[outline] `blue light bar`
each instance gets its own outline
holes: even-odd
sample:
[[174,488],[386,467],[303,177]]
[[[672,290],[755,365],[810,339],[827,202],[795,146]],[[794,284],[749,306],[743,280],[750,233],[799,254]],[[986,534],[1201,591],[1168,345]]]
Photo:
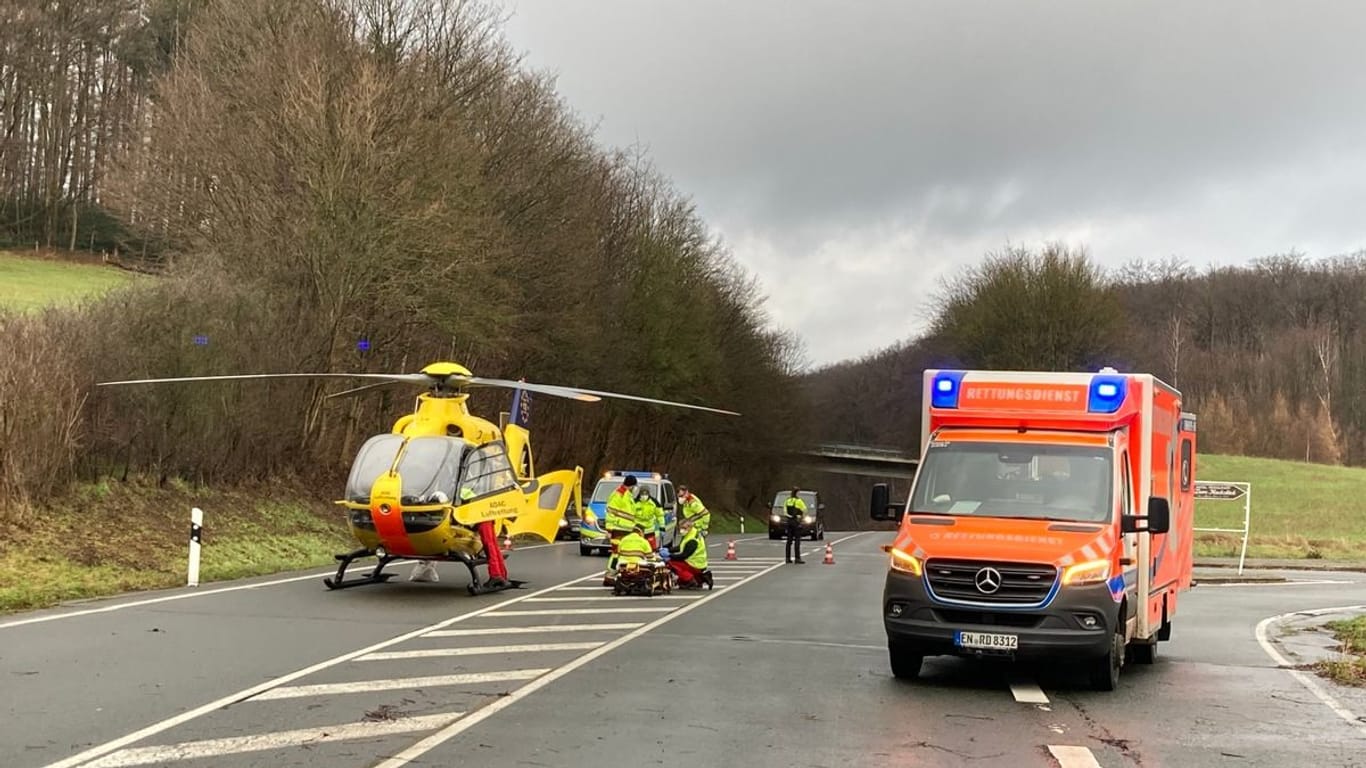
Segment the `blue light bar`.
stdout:
[[1122,375],[1114,375],[1098,374],[1093,377],[1090,385],[1088,401],[1088,411],[1092,413],[1116,413],[1124,401],[1127,394],[1127,378]]
[[957,408],[961,386],[961,382],[966,372],[962,371],[941,371],[935,375],[932,385],[931,402],[933,408]]

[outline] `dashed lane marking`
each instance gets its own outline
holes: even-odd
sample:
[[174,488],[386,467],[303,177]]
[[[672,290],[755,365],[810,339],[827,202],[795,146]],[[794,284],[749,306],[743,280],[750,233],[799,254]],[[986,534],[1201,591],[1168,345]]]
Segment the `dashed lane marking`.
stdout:
[[278,687],[259,694],[249,700],[259,701],[387,690],[410,689],[526,680],[533,679],[548,672],[548,668],[490,672],[402,678],[389,678],[357,682]]
[[172,728],[284,684],[352,660],[361,656],[393,646],[464,621],[492,613],[502,607],[579,582],[582,578],[577,577],[556,585],[484,607],[327,660],[239,691],[121,737],[96,746],[57,762],[50,764],[45,768],[72,768]]
[[310,746],[322,743],[362,739],[431,730],[443,727],[463,716],[463,711],[442,714],[408,717],[392,721],[366,722],[255,735],[186,742],[172,745],[147,747],[125,750],[88,764],[88,768],[127,768],[133,766],[164,764],[173,761],[279,749],[300,746]]
[[379,661],[480,655],[590,650],[602,645],[605,641],[597,642],[579,642],[459,647],[405,651],[381,652],[359,657],[357,661]]
[[1053,757],[1058,761],[1060,768],[1102,768],[1090,750],[1091,749],[1081,746],[1061,746],[1049,745],[1048,748]]
[[[702,599],[674,609],[669,613],[534,680],[492,703],[449,725],[382,763],[375,768],[401,768],[481,722],[581,667],[641,636],[700,607],[713,599],[721,597],[724,591],[708,595]],[[783,564],[777,563],[770,568],[750,576],[735,586],[740,586],[775,570]],[[859,533],[840,539],[835,544],[864,534]]]
[[617,608],[554,609],[519,611],[495,611],[486,615],[493,617],[533,616],[584,615],[595,615],[611,613],[633,613],[664,612],[675,610],[678,606],[660,606],[659,607]]
[[626,600],[691,600],[699,598],[703,595],[695,594],[659,594],[652,596],[637,596],[633,595],[619,596],[602,596],[580,597],[576,596],[564,597],[553,597],[533,598],[526,602],[530,603],[563,602],[619,601]]
[[1049,700],[1040,687],[1033,683],[1016,683],[1010,685],[1010,689],[1016,701],[1021,703],[1044,704],[1049,703]]
[[643,622],[631,623],[575,624],[567,625],[544,625],[528,627],[503,627],[457,630],[438,630],[427,633],[424,637],[457,637],[491,635],[527,633],[552,633],[557,632],[630,630],[642,626]]

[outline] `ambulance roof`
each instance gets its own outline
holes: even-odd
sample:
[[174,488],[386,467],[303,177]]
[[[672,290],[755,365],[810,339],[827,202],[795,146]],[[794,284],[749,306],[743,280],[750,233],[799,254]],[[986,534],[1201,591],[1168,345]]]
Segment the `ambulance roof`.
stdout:
[[1055,428],[1062,423],[1084,429],[1106,429],[1139,415],[1148,385],[1167,387],[1149,374],[1127,374],[1105,369],[1097,373],[1067,372],[983,371],[927,369],[925,373],[926,411],[937,425],[986,425]]

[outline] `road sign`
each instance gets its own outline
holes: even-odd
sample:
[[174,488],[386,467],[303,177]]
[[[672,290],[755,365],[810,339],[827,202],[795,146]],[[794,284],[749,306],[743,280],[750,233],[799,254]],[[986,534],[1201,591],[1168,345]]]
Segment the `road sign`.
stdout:
[[1195,498],[1202,499],[1235,500],[1243,497],[1247,490],[1243,484],[1195,481]]

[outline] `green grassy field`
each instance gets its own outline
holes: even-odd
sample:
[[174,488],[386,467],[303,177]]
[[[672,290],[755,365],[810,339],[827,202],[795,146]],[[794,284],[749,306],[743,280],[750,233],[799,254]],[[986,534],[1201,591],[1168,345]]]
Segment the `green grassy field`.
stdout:
[[[1251,495],[1248,557],[1366,560],[1366,468],[1336,467],[1298,462],[1231,456],[1199,455],[1196,466],[1196,480],[1251,483]],[[1196,527],[1219,528],[1241,528],[1243,520],[1243,501],[1199,500],[1196,511]],[[1237,556],[1241,542],[1240,534],[1197,533],[1196,555],[1208,556]]]
[[0,251],[0,308],[30,311],[48,306],[72,302],[127,283],[138,278],[134,274],[114,267],[59,258],[49,258],[13,251]]

